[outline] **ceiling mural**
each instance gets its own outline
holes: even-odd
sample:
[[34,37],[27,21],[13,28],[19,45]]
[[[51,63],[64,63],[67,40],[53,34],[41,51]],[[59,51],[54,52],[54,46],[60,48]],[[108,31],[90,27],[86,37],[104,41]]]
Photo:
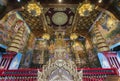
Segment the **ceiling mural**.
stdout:
[[[75,7],[64,7],[60,6],[62,7],[45,7],[43,10],[43,14],[39,15],[41,16],[35,17],[30,14],[25,10],[23,11],[19,11],[20,14],[26,22],[30,28],[31,30],[38,38],[42,36],[45,31],[44,28],[44,26],[47,27],[49,27],[49,29],[47,28],[47,32],[48,30],[49,32],[51,27],[54,30],[51,30],[51,31],[55,32],[53,31],[55,30],[59,28],[59,27],[66,30],[67,32],[65,33],[71,33],[68,30],[72,28],[74,26],[75,26],[77,30],[76,31],[76,32],[80,32],[80,35],[84,29],[85,30],[88,31],[92,25],[93,23],[98,17],[100,13],[100,11],[96,10],[92,11],[89,16],[85,17],[83,17],[76,13],[76,9],[78,9],[74,6]],[[73,25],[74,21],[76,25]],[[75,14],[77,14],[77,15],[75,18]],[[73,20],[78,20],[76,21]],[[44,22],[45,20],[45,24]]]
[[77,10],[78,10],[78,4],[70,5],[72,4],[66,5],[68,6],[60,4],[59,5],[55,4],[53,5],[49,4],[45,5],[46,4],[41,4],[42,8],[40,9],[42,9],[41,13],[42,11],[41,15],[37,16],[33,16],[27,11],[26,7],[22,8],[23,9],[19,11],[19,13],[25,21],[30,28],[30,29],[32,32],[36,37],[37,38],[41,38],[44,33],[47,33],[51,35],[52,37],[54,34],[55,30],[59,29],[60,28],[66,32],[66,36],[70,36],[68,35],[72,32],[75,32],[79,34],[79,35],[83,35],[83,36],[87,34],[89,30],[92,26],[94,22],[98,18],[101,13],[101,10],[95,9],[92,11],[91,11],[89,16],[80,16],[80,15]]
[[93,23],[98,17],[100,15],[100,11],[96,10],[95,10],[91,12],[89,16],[85,17],[83,16],[79,16],[78,19],[79,17],[78,21],[78,25],[77,23],[78,30],[89,30]]
[[[30,14],[25,10],[23,11],[19,11],[19,13],[25,21],[30,28],[31,31],[37,36],[39,36],[43,33],[45,32],[43,30],[42,17],[38,16],[39,17],[35,17]],[[39,34],[40,35],[38,35],[38,34]]]
[[46,9],[47,11],[45,13],[45,15],[47,22],[48,25],[54,28],[59,27],[63,27],[64,28],[68,27],[72,25],[72,22],[74,18],[75,12],[75,8],[50,8]]

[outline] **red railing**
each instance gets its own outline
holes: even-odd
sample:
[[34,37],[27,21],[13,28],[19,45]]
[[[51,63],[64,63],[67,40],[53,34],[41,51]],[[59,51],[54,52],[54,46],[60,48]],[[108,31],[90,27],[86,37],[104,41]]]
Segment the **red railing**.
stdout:
[[101,68],[87,68],[79,69],[78,67],[78,71],[81,71],[82,69],[83,73],[83,81],[104,81],[108,75],[109,76],[114,75],[118,75],[118,73],[116,69],[114,68],[105,68],[107,69],[103,68],[105,69]]
[[[7,70],[9,67],[11,61],[16,54],[15,52],[7,52],[7,54],[5,54],[2,56],[2,60],[0,62],[0,69],[1,67],[0,72],[0,81],[37,81],[38,77],[38,71],[42,71],[42,69],[25,69],[11,70]],[[118,75],[118,73],[116,69],[114,68],[105,68],[107,69],[101,68],[78,68],[78,70],[77,68],[78,72],[82,70],[83,72],[83,81],[103,81],[105,80],[107,76],[116,75]]]
[[120,76],[120,63],[116,52],[103,52],[103,53],[106,57],[108,61],[110,66],[116,68],[118,71]]
[[7,52],[7,54],[3,54],[2,57],[2,59],[0,61],[0,69],[8,69],[11,62],[13,58],[16,54],[15,52]]
[[[39,71],[37,70],[42,71],[42,69],[21,69],[17,70],[0,70],[0,81],[6,81],[4,80],[9,81],[37,81],[38,72]],[[95,68],[82,68],[82,69],[78,69],[78,71],[82,71],[81,70],[83,71],[83,81],[104,81],[107,76],[113,75],[117,75],[116,69],[112,68],[113,69],[109,69]]]
[[38,70],[41,71],[43,70],[39,69],[20,69],[18,70],[0,70],[0,81],[37,81],[38,71]]

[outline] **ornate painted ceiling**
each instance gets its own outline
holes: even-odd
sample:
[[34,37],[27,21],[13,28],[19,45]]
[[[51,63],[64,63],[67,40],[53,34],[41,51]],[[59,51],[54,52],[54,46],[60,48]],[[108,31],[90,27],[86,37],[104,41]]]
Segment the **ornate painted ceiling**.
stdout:
[[72,26],[72,24],[74,17],[76,9],[76,8],[73,7],[69,8],[70,7],[66,8],[67,7],[63,8],[59,7],[57,8],[45,8],[46,12],[45,10],[45,15],[47,23],[50,27],[52,27],[56,29],[57,27],[61,27],[64,28]]
[[[37,37],[41,37],[43,33],[47,32],[43,29],[45,29],[45,27],[49,27],[47,29],[51,35],[54,31],[54,30],[58,29],[60,27],[65,30],[67,34],[70,34],[73,28],[75,28],[77,33],[81,34],[83,32],[81,31],[88,32],[94,21],[96,20],[100,13],[101,12],[97,10],[93,10],[90,14],[89,16],[85,17],[80,16],[77,12],[76,14],[77,8],[78,5],[71,6],[67,7],[63,5],[59,5],[59,7],[57,6],[43,7],[43,11],[42,15],[41,15],[37,17],[33,16],[30,14],[25,10],[19,12],[28,25],[32,31]],[[51,32],[50,30],[51,28]]]
[[[98,17],[101,11],[95,10],[90,13],[90,16],[86,17],[83,17],[76,13],[77,9],[79,3],[83,2],[85,0],[65,0],[61,3],[57,3],[59,2],[56,0],[38,0],[36,1],[40,2],[43,7],[43,12],[40,16],[36,17],[35,17],[30,14],[25,10],[19,11],[19,12],[30,28],[33,33],[38,37],[41,37],[43,33],[48,32],[50,33],[48,34],[53,34],[54,30],[55,30],[60,27],[64,29],[68,34],[69,35],[72,31],[73,30],[79,33],[80,34],[88,32],[91,27],[93,23]],[[102,3],[98,3],[98,0],[90,0],[92,4],[98,5],[98,6],[109,10],[115,14],[118,19],[119,17],[118,9],[119,7],[119,3],[118,5],[119,0],[115,0],[112,4],[111,0],[103,0],[103,2]],[[8,6],[6,10],[3,14],[0,15],[1,16],[7,12],[13,9],[20,8],[22,7],[20,6],[24,6],[31,0],[21,0],[21,1],[19,4],[17,1],[12,0],[8,0]],[[116,7],[115,5],[116,3]],[[46,29],[47,27],[47,31]]]
[[40,37],[43,32],[44,34],[44,30],[42,22],[42,17],[38,16],[39,17],[35,17],[29,14],[28,12],[24,10],[25,11],[21,11],[19,12],[20,14],[23,18],[27,24],[30,28],[33,33],[37,36],[39,37],[39,35]]
[[89,16],[85,17],[87,16],[82,17],[84,16],[79,16],[78,18],[77,29],[80,30],[86,30],[86,31],[90,29],[90,28],[93,24],[96,19],[97,19],[100,14],[100,11],[99,10],[95,10],[91,12]]

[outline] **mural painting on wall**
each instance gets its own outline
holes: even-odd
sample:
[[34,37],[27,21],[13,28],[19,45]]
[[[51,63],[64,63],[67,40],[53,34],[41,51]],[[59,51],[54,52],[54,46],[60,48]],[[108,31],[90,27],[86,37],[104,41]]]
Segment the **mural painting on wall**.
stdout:
[[1,39],[0,43],[5,45],[8,46],[11,41],[18,31],[20,27],[24,27],[25,29],[24,34],[23,32],[24,35],[22,36],[24,36],[22,41],[21,42],[22,46],[21,44],[21,50],[26,44],[26,43],[28,36],[30,32],[30,30],[29,30],[27,25],[26,24],[22,19],[20,15],[16,12],[10,12],[4,16],[2,20],[0,20],[0,41]]
[[9,13],[6,15],[5,16],[0,22],[1,22],[0,25],[1,23],[0,28],[0,33],[1,31],[0,35],[1,34],[0,36],[2,37],[0,37],[2,41],[0,43],[5,44],[3,45],[8,45],[11,40],[14,36],[15,34],[14,27],[18,28],[16,26],[16,20],[18,20],[17,15],[16,13],[10,14]]
[[0,42],[1,44],[5,44],[5,43],[7,40],[8,36],[4,27],[4,26],[3,22],[0,22]]
[[32,53],[34,52],[30,50],[29,49],[26,53],[24,61],[24,65],[25,67],[29,67],[32,59]]
[[32,56],[33,60],[32,60],[34,64],[44,64],[46,61],[47,60],[49,59],[48,46],[47,42],[43,40],[36,40],[34,51],[33,58]]
[[[49,41],[49,44],[47,43],[43,40],[40,40],[36,42],[35,46],[34,50],[35,48],[32,58],[33,58],[32,62],[35,64],[41,64],[41,59],[43,60],[42,58],[44,58],[44,62],[45,64],[49,58],[54,58],[55,43],[54,45],[55,42],[53,41]],[[83,67],[87,67],[86,59],[83,48],[82,43],[81,45],[79,41],[75,46],[73,45],[72,47],[71,41],[66,41],[66,46],[65,44],[66,48],[67,51],[68,55],[68,56],[66,56],[67,58],[69,55],[70,59],[75,60],[75,53],[73,52],[77,51],[77,54],[78,52],[80,59],[80,63],[81,61],[80,65],[81,69]],[[88,57],[90,61],[91,65],[91,67],[99,67],[99,63],[97,58],[97,54],[93,53],[95,52],[93,51],[91,46],[88,40],[86,40],[86,45],[87,53],[89,57]],[[44,53],[44,56],[42,56],[42,53]]]
[[86,40],[86,46],[88,57],[88,58],[90,62],[91,67],[100,67],[100,64],[98,60],[96,51],[92,49],[95,47],[91,47],[94,45],[91,45],[90,41]]
[[[86,40],[86,45],[85,43],[86,48],[86,52],[88,56],[89,61],[91,66],[89,67],[95,67],[93,68],[97,67],[100,67],[99,60],[98,62],[97,54],[93,51],[92,47],[89,42],[90,41]],[[80,62],[79,67],[81,68],[88,67],[85,54],[85,50],[83,48],[82,44],[79,42],[74,48],[76,52],[77,50],[77,54],[78,53],[80,58]]]
[[42,51],[38,50],[34,50],[34,53],[32,57],[32,63],[35,64],[41,64],[40,62],[41,58],[40,60]]
[[5,19],[3,18],[5,20],[3,20],[5,24],[7,29],[10,30],[11,30],[11,27],[14,26],[17,19],[16,13],[9,14],[9,12],[6,16],[5,14]]
[[35,49],[39,50],[42,49],[47,49],[48,45],[47,41],[42,40],[38,40],[36,43]]
[[105,14],[100,20],[100,24],[102,24],[98,26],[99,30],[103,33],[102,34],[106,40],[106,41],[108,44],[110,46],[116,43],[120,42],[120,30],[119,32],[120,28],[120,21],[116,19],[113,15],[114,14],[109,13],[111,12],[105,12],[108,14]]

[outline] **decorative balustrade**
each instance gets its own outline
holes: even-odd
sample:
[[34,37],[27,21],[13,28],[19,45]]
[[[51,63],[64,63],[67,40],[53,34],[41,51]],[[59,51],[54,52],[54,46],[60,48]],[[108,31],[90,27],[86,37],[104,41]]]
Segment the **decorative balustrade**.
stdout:
[[[1,69],[0,72],[0,81],[39,81],[38,78],[38,71],[40,72],[43,70],[41,69],[26,69],[12,70],[5,70]],[[83,72],[83,81],[104,81],[105,80],[107,76],[116,75],[117,75],[116,69],[112,68],[113,69],[108,68],[110,69],[95,68],[82,68],[82,69],[78,69],[76,70],[81,71],[82,70]]]
[[119,74],[120,77],[120,62],[118,58],[120,57],[118,57],[116,52],[102,52],[105,56],[107,59],[109,63],[110,67],[115,68],[118,70]]
[[18,70],[0,70],[0,81],[38,81],[38,71],[43,71],[40,69],[20,69]]
[[116,69],[114,68],[103,68],[105,69],[101,68],[87,68],[79,69],[79,68],[76,70],[81,71],[82,69],[83,73],[83,81],[104,81],[105,80],[107,76],[116,75],[118,75],[118,73]]
[[[11,70],[7,70],[9,67],[11,61],[16,54],[15,52],[8,52],[8,53],[3,55],[1,60],[0,61],[0,65],[1,69],[0,70],[0,81],[46,81],[44,80],[39,79],[40,76],[41,78],[42,72],[44,73],[50,75],[50,74],[52,71],[53,70],[56,68],[58,67],[56,66],[63,66],[64,69],[68,69],[66,70],[70,72],[70,74],[71,74],[75,77],[78,70],[78,74],[82,79],[82,81],[103,81],[105,80],[107,76],[116,75],[118,75],[117,70],[114,68],[105,69],[101,68],[89,68],[75,69],[76,67],[71,61],[67,60],[66,61],[65,63],[63,60],[61,64],[61,60],[59,64],[59,61],[55,61],[55,63],[53,63],[50,61],[48,62],[48,66],[44,67],[43,70],[43,71],[41,70],[43,69],[25,69]],[[61,65],[62,64],[64,65]]]
[[16,54],[16,52],[7,52],[7,54],[3,54],[2,57],[2,59],[0,61],[0,69],[8,69],[10,64],[12,60]]

